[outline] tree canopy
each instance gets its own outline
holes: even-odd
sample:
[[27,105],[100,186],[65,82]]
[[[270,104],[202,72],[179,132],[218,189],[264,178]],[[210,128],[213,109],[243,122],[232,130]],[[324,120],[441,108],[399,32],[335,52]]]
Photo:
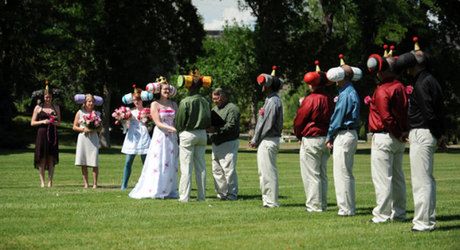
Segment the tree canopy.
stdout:
[[[0,112],[1,132],[11,128],[11,121],[17,111],[26,113],[28,104],[34,105],[30,96],[33,91],[44,87],[43,83],[47,78],[53,87],[62,89],[61,101],[64,117],[70,119],[78,107],[71,101],[74,93],[91,92],[104,97],[105,145],[109,146],[109,115],[114,107],[120,104],[120,97],[132,90],[132,84],[137,83],[141,88],[162,74],[170,79],[178,73],[184,73],[193,66],[214,77],[214,85],[229,88],[242,111],[242,120],[246,130],[254,125],[258,107],[263,99],[260,89],[255,80],[259,73],[270,73],[272,65],[279,66],[278,74],[285,79],[286,85],[282,91],[285,108],[285,128],[289,131],[299,98],[309,93],[302,80],[303,73],[314,70],[313,62],[319,59],[322,70],[337,66],[339,62],[337,55],[343,52],[347,63],[365,69],[366,58],[373,53],[382,53],[382,44],[396,44],[396,55],[413,49],[412,37],[418,34],[423,51],[429,52],[433,59],[433,72],[444,87],[449,114],[452,120],[451,129],[458,123],[459,88],[460,53],[459,2],[454,0],[384,0],[376,1],[354,0],[238,0],[240,8],[249,10],[257,18],[254,28],[228,23],[220,37],[206,37],[201,19],[191,1],[167,1],[85,0],[69,1],[45,0],[39,1],[20,0],[16,1],[3,1],[0,5],[0,100],[2,108]],[[356,86],[361,97],[371,93],[375,86],[373,78],[367,75]],[[410,84],[412,80],[402,75],[403,83]],[[367,109],[362,110],[363,121],[367,120]]]

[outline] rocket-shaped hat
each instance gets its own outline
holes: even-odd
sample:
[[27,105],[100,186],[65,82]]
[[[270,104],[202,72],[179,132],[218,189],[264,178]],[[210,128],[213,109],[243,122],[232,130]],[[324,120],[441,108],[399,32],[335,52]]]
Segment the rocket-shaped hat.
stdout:
[[282,81],[277,75],[276,77],[276,70],[278,70],[278,67],[276,66],[272,66],[272,71],[270,75],[269,75],[265,73],[260,74],[257,78],[257,83],[263,87],[267,88],[271,86],[275,87],[276,88],[280,87],[283,83],[283,79]]
[[[340,63],[339,67],[332,68],[327,71],[326,75],[329,81],[336,82],[340,81],[344,79],[345,79],[346,73],[343,66],[348,66],[345,62],[344,60],[344,56],[343,54],[339,54]],[[362,76],[362,70],[356,67],[349,66],[350,67],[352,72],[348,73],[351,74],[351,81],[356,81],[360,80]]]
[[315,63],[316,67],[315,71],[306,73],[304,76],[304,82],[314,87],[320,86],[324,86],[328,85],[329,81],[327,80],[326,73],[322,72],[319,66],[319,61],[315,59]]

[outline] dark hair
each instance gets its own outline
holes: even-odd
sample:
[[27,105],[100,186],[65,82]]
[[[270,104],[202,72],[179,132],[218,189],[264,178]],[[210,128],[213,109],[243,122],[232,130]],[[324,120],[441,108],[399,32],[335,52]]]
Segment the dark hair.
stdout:
[[160,83],[160,91],[157,93],[153,94],[153,101],[158,100],[161,98],[161,91],[163,87],[163,85],[165,85],[170,86],[169,82],[164,82]]
[[278,92],[281,88],[282,84],[281,78],[280,80],[279,77],[274,76],[272,82],[271,87],[274,92]]
[[328,80],[325,72],[321,71],[317,73],[320,75],[320,83],[318,87],[322,88],[323,87],[327,86],[329,82],[329,80]]
[[346,80],[350,81],[353,77],[353,71],[351,67],[352,66],[350,66],[346,64],[344,65],[339,66],[344,70],[344,80]]

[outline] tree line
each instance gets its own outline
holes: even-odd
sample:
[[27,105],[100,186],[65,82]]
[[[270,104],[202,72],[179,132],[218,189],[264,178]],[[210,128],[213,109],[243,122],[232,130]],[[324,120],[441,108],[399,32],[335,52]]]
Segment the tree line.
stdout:
[[[346,62],[364,69],[367,57],[373,53],[383,53],[382,44],[396,44],[396,55],[412,49],[412,36],[419,36],[422,49],[429,52],[433,59],[433,72],[444,86],[451,130],[455,132],[458,123],[459,85],[460,33],[458,26],[460,16],[455,11],[459,9],[459,2],[452,0],[383,0],[377,1],[353,0],[238,0],[240,9],[248,9],[257,19],[253,28],[235,23],[228,23],[220,37],[207,37],[201,19],[191,1],[169,1],[83,0],[69,1],[45,0],[39,1],[27,0],[7,1],[1,3],[0,101],[2,106],[0,113],[2,131],[14,130],[12,119],[18,111],[26,112],[32,101],[30,96],[33,91],[44,87],[43,83],[47,78],[53,86],[63,90],[60,98],[64,113],[73,114],[77,106],[71,102],[73,94],[91,92],[105,97],[103,145],[110,146],[110,112],[117,106],[122,95],[131,91],[133,82],[143,86],[160,75],[167,76],[173,84],[176,75],[186,73],[190,68],[197,67],[204,74],[214,76],[214,86],[228,87],[242,110],[242,119],[245,130],[251,129],[255,123],[258,107],[264,99],[255,79],[261,72],[270,73],[272,64],[279,66],[279,71],[286,83],[283,92],[283,99],[285,106],[285,129],[289,132],[298,102],[298,98],[307,92],[301,78],[305,72],[314,70],[314,60],[319,60],[323,70],[339,65],[337,54],[344,53]],[[371,93],[375,87],[373,78],[367,75],[356,86],[362,98]],[[364,107],[361,114],[364,128],[368,110]],[[403,83],[410,84],[411,78],[402,76]],[[184,95],[182,90],[177,98]]]

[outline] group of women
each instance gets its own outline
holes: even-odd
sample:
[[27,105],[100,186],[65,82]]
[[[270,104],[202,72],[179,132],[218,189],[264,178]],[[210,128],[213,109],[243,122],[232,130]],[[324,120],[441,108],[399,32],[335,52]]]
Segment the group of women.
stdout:
[[[128,183],[134,158],[137,154],[141,155],[142,162],[144,166],[139,180],[129,196],[133,198],[177,198],[178,146],[176,130],[174,126],[174,120],[178,105],[170,99],[170,92],[173,87],[166,80],[160,83],[160,90],[155,101],[151,103],[150,114],[156,125],[151,139],[146,124],[141,121],[139,114],[144,108],[141,97],[141,89],[135,89],[133,96],[134,107],[131,111],[131,118],[124,124],[128,127],[122,149],[122,153],[126,154],[126,158],[121,187],[122,191],[128,187]],[[41,187],[45,187],[45,173],[48,169],[48,187],[52,187],[54,168],[59,161],[59,156],[57,126],[60,126],[61,116],[59,106],[52,103],[52,92],[45,89],[42,102],[35,107],[30,125],[38,127],[36,141],[34,163],[39,172]],[[93,188],[97,188],[99,160],[99,134],[101,126],[96,128],[88,126],[84,119],[85,115],[92,114],[95,108],[95,96],[86,93],[81,108],[77,111],[73,124],[73,130],[79,133],[76,148],[75,165],[81,168],[84,188],[88,188],[88,167],[93,169]],[[100,112],[95,112],[96,116],[100,116]]]

